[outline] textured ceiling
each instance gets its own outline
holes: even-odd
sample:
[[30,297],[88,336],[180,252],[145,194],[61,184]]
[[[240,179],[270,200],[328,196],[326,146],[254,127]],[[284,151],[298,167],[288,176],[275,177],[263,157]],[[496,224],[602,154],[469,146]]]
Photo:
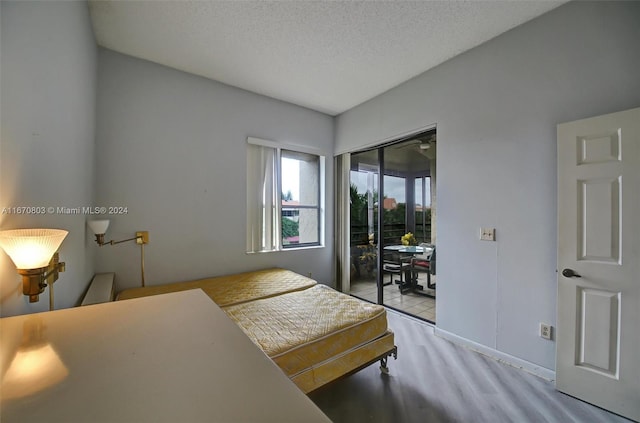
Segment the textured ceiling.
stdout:
[[91,17],[98,44],[109,49],[209,78],[234,86],[334,115],[349,109],[453,57],[560,5],[563,1],[365,1],[101,1],[89,1]]

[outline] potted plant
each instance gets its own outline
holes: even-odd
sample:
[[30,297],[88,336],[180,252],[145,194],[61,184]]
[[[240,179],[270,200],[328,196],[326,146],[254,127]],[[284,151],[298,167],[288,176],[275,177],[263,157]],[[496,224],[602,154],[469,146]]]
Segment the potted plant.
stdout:
[[362,271],[366,272],[367,275],[372,276],[376,270],[377,264],[377,252],[376,250],[374,234],[368,234],[368,243],[366,244],[357,246],[359,253],[359,267]]

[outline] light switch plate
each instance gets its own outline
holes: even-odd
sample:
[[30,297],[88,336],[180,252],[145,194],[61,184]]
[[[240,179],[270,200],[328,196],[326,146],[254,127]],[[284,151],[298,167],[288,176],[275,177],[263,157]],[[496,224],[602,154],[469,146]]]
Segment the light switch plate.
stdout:
[[481,228],[480,233],[480,240],[491,241],[495,241],[495,228]]

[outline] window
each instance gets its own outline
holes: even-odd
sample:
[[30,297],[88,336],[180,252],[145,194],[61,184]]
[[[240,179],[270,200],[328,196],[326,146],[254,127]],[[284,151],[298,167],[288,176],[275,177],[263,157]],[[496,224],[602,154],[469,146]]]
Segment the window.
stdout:
[[323,206],[324,156],[283,146],[267,141],[249,138],[247,149],[247,252],[264,252],[323,245]]

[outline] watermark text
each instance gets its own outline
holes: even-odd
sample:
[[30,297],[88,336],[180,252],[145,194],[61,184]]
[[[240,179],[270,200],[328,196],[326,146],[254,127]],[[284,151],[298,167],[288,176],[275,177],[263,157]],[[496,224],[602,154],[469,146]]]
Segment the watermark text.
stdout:
[[5,215],[125,215],[129,213],[129,208],[126,206],[78,206],[74,207],[62,206],[10,206],[8,207],[2,207],[2,214]]

